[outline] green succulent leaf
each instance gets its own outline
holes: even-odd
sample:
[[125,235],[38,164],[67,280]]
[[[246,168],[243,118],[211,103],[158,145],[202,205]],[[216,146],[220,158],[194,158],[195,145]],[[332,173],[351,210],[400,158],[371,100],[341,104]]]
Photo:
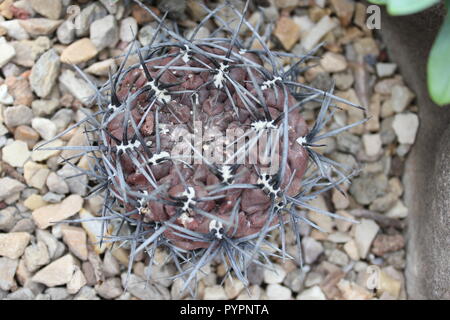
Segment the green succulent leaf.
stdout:
[[387,10],[390,15],[407,15],[416,13],[426,9],[438,3],[441,0],[368,0],[372,3],[379,5],[387,5]]
[[[450,104],[450,14],[447,13],[447,16],[441,29],[431,50],[428,65],[428,88],[431,97],[434,102],[439,105],[443,105]],[[450,8],[450,0],[446,0],[447,10]]]
[[394,15],[407,15],[416,13],[426,9],[438,3],[441,0],[387,0],[387,10],[389,14]]

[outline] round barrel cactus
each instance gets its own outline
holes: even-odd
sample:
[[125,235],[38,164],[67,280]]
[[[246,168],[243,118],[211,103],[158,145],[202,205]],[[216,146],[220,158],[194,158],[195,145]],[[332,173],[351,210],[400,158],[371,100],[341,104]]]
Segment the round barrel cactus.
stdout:
[[[94,111],[81,121],[60,134],[56,139],[76,127],[84,126],[91,145],[60,147],[66,150],[79,150],[81,154],[90,156],[89,170],[79,169],[90,178],[91,195],[103,194],[105,206],[95,219],[103,221],[105,231],[115,219],[131,227],[131,234],[99,235],[99,241],[127,244],[130,250],[129,273],[135,256],[145,250],[151,267],[157,248],[166,250],[168,259],[173,261],[187,288],[200,269],[215,259],[220,259],[227,269],[247,285],[247,268],[252,263],[270,267],[270,256],[292,257],[286,250],[285,237],[287,228],[292,228],[299,252],[296,257],[302,265],[299,223],[306,223],[317,228],[300,210],[311,210],[339,219],[348,219],[307,204],[320,194],[347,182],[352,173],[346,165],[337,163],[321,154],[322,141],[363,121],[324,132],[338,108],[336,101],[351,108],[362,108],[333,95],[333,88],[325,92],[298,81],[318,48],[302,56],[269,49],[267,44],[271,26],[253,25],[246,20],[248,2],[242,12],[227,3],[217,6],[214,10],[204,7],[207,15],[194,31],[185,36],[174,26],[147,10],[159,24],[150,44],[142,48],[136,41],[126,54],[118,71],[114,73],[93,99]],[[309,125],[301,115],[307,103],[317,103],[321,106],[314,123]],[[206,38],[196,38],[200,27],[213,18],[221,25]],[[217,12],[225,8],[232,11],[237,18],[233,23],[221,19]],[[269,238],[272,230],[279,230],[281,247]],[[241,37],[242,30],[246,30],[247,37]]]

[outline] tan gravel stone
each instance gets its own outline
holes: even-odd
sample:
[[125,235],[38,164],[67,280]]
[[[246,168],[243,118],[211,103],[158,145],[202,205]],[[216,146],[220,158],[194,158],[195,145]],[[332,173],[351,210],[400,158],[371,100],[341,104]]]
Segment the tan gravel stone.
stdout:
[[287,17],[281,17],[278,21],[274,30],[274,34],[279,40],[283,46],[287,51],[290,51],[300,38],[300,27],[291,19]]
[[86,237],[86,232],[82,228],[63,225],[61,229],[63,237],[63,240],[69,248],[70,251],[81,260],[87,260],[88,256],[87,242]]
[[42,196],[35,194],[34,194],[30,196],[24,201],[24,204],[27,208],[31,210],[35,210],[48,204],[47,202],[43,200]]
[[12,166],[17,167],[23,167],[25,163],[29,158],[31,154],[28,149],[28,145],[24,141],[17,140],[2,148],[3,157],[3,161],[4,161]]
[[61,55],[61,61],[64,63],[73,64],[77,64],[88,61],[96,56],[98,52],[95,46],[89,38],[83,38],[73,43],[66,48],[64,50]]
[[13,259],[17,259],[22,256],[23,253],[30,240],[31,237],[29,233],[21,232],[15,233],[9,233],[5,234],[5,233],[0,234],[0,256],[4,256]]
[[70,195],[64,200],[59,204],[54,204],[39,208],[33,211],[32,215],[35,222],[40,229],[45,229],[50,226],[54,223],[64,220],[74,215],[79,212],[82,207],[83,199],[78,195]]
[[66,284],[71,280],[76,269],[77,265],[75,260],[72,255],[68,254],[53,262],[39,271],[33,276],[32,280],[35,282],[41,283],[49,287],[53,287]]

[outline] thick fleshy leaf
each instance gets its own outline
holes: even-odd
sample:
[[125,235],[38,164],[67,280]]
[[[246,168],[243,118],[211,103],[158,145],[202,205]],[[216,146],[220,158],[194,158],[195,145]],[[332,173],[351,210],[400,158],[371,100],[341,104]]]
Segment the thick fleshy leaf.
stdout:
[[426,9],[438,3],[441,0],[388,0],[384,1],[387,5],[387,10],[389,14],[394,15],[407,15],[416,13]]
[[[437,104],[442,106],[443,105],[450,104],[450,16],[448,13],[447,16],[435,42],[431,51],[428,63],[428,87],[431,98]],[[450,0],[446,0],[447,10],[450,8]]]
[[369,0],[369,2],[374,4],[381,5],[386,5],[388,0]]

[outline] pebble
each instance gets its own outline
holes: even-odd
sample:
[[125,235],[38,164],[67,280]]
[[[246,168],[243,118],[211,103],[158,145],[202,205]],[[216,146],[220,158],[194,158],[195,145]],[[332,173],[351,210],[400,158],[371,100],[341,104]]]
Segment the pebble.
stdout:
[[333,250],[332,250],[328,258],[328,261],[337,265],[342,266],[342,267],[347,265],[349,261],[348,257],[345,253],[340,250],[336,249],[335,249]]
[[304,237],[302,241],[304,260],[306,264],[311,264],[316,261],[318,257],[322,254],[324,250],[322,244],[316,240],[310,237]]
[[12,259],[17,259],[21,257],[23,253],[31,238],[30,234],[23,232],[18,232],[16,233],[0,233],[0,256],[6,257]]
[[20,288],[7,296],[6,300],[34,300],[35,296],[35,294],[28,288]]
[[371,157],[379,155],[382,150],[382,143],[381,139],[380,134],[376,133],[378,134],[364,134],[362,139],[363,141],[364,148],[367,155],[367,156]]
[[53,260],[59,257],[58,254],[60,250],[61,249],[59,249],[62,244],[58,242],[56,238],[51,234],[48,231],[36,229],[36,236],[38,241],[46,244],[49,254],[51,260]]
[[374,240],[380,228],[373,220],[366,219],[362,219],[360,224],[356,225],[355,230],[355,239],[356,245],[358,249],[359,256],[364,259],[368,253],[373,240]]
[[48,96],[51,92],[56,82],[60,69],[60,59],[55,49],[51,49],[43,54],[42,55],[33,66],[30,77],[30,84],[33,90],[38,96],[43,98]]
[[28,126],[24,125],[22,125],[17,127],[14,131],[14,139],[17,140],[22,141],[26,143],[28,147],[28,149],[32,149],[39,139],[39,134],[33,129]]
[[17,268],[18,264],[18,260],[11,259],[6,257],[0,257],[0,289],[3,290],[8,291],[16,285],[14,278]]
[[400,113],[402,112],[408,107],[415,97],[414,93],[409,89],[405,86],[401,85],[396,85],[392,88],[391,103],[393,109],[396,113]]
[[83,273],[78,266],[77,266],[75,271],[71,279],[67,284],[67,292],[70,294],[77,294],[80,290],[86,283],[86,279]]
[[[319,212],[313,211],[309,211],[308,216],[309,219],[316,224],[325,232],[330,233],[332,230],[334,225],[333,221],[330,217]],[[324,211],[328,211],[328,208],[324,199],[323,196],[319,195],[315,199],[311,200],[308,204],[313,207]]]
[[291,18],[287,17],[281,17],[277,22],[274,32],[274,34],[278,39],[281,43],[285,49],[285,50],[290,51],[300,38],[300,28]]
[[30,3],[32,8],[38,13],[50,19],[55,20],[59,19],[61,15],[62,11],[62,1],[60,0],[29,0],[29,4]]
[[138,33],[138,25],[136,19],[132,17],[128,17],[128,18],[123,19],[120,24],[120,40],[125,42],[129,42],[133,41],[135,37]]
[[207,287],[205,289],[204,296],[204,300],[227,300],[228,298],[224,288],[220,285],[213,285],[215,286]]
[[405,242],[404,238],[401,234],[391,235],[386,235],[382,234],[377,236],[374,241],[372,247],[371,252],[379,256],[383,256],[387,253],[393,252],[401,249],[405,247]]
[[19,22],[21,26],[25,29],[28,34],[34,37],[45,35],[51,35],[59,26],[62,22],[62,20],[52,20],[44,18],[33,18],[25,20],[20,20]]
[[326,298],[324,294],[319,286],[315,285],[315,286],[305,290],[298,295],[296,299],[299,300],[326,300]]
[[27,143],[22,141],[15,141],[3,147],[3,161],[4,161],[14,167],[23,167],[25,163],[30,157],[31,153],[28,149]]
[[37,163],[30,161],[24,165],[24,178],[28,185],[34,187],[38,189],[42,189],[45,185],[46,180],[50,172],[46,165],[37,164]]
[[264,269],[264,279],[265,283],[270,284],[278,284],[282,283],[286,276],[286,272],[282,267],[278,265],[273,265],[274,270],[270,269]]
[[4,37],[0,37],[0,68],[4,67],[8,62],[12,60],[16,53],[15,49],[11,44],[7,43]]
[[14,195],[19,193],[23,190],[25,189],[25,185],[22,183],[16,180],[9,177],[4,177],[6,178],[0,178],[0,201],[3,201],[8,198]]
[[80,173],[80,171],[73,167],[69,164],[65,164],[63,168],[57,171],[57,173],[61,178],[65,178],[64,182],[65,181],[69,188],[69,189],[72,194],[77,194],[81,196],[85,195],[87,191],[87,186],[88,180],[87,176],[83,175],[78,176],[74,177],[76,175]]
[[125,272],[121,277],[122,285],[127,288],[130,293],[134,296],[142,300],[155,300],[170,299],[170,292],[166,288],[148,283],[143,279],[133,274],[129,276],[127,285],[126,286],[127,276]]
[[64,49],[62,53],[60,58],[61,62],[69,64],[79,64],[88,61],[93,58],[98,54],[98,50],[93,43],[89,38],[84,38],[74,42]]
[[103,270],[105,277],[112,277],[116,276],[120,274],[120,267],[119,263],[115,257],[114,257],[109,249],[105,253],[102,266],[103,266]]
[[387,217],[392,218],[400,219],[405,218],[408,216],[408,209],[403,203],[401,200],[398,200],[395,204],[386,214]]
[[37,270],[41,267],[48,264],[50,262],[50,258],[48,250],[46,246],[43,242],[38,241],[37,244],[33,244],[29,246],[25,249],[24,255],[24,259],[27,270],[32,273]]
[[31,279],[35,282],[41,283],[49,287],[53,287],[67,284],[71,280],[76,269],[77,268],[75,259],[69,253],[55,261],[45,267],[36,273]]
[[69,247],[69,249],[75,256],[84,261],[87,260],[88,256],[87,241],[86,232],[82,228],[64,225],[61,228],[64,243]]
[[104,6],[97,2],[94,2],[82,9],[77,19],[78,25],[80,28],[76,28],[76,37],[83,37],[88,35],[91,24],[96,20],[103,18],[107,15],[107,11]]
[[109,15],[92,23],[90,27],[90,39],[99,52],[105,48],[114,48],[119,40],[119,29],[116,21],[113,15]]
[[341,292],[344,299],[347,300],[368,300],[372,298],[372,294],[369,291],[353,282],[349,282],[348,280],[341,279],[337,285],[337,286]]
[[49,288],[44,292],[49,295],[51,300],[65,300],[70,297],[69,293],[68,293],[66,288],[57,287],[55,288]]
[[0,230],[3,231],[8,231],[12,229],[13,228],[16,221],[15,217],[15,213],[16,211],[14,207],[8,207],[0,211]]
[[[32,160],[38,162],[46,160],[50,158],[59,154],[61,152],[58,150],[33,150],[32,155]],[[57,139],[50,142],[45,145],[45,148],[54,148],[61,147],[63,144],[62,140],[58,139]]]
[[389,77],[393,75],[395,72],[397,68],[397,65],[394,63],[377,63],[376,66],[377,75],[381,78],[385,77]]
[[403,114],[399,114],[395,115],[392,125],[398,140],[402,144],[413,144],[415,140],[416,135],[419,125],[419,120],[417,115],[413,113],[405,113]]
[[308,33],[302,40],[301,43],[304,49],[308,51],[313,49],[326,34],[332,30],[337,27],[338,23],[335,19],[328,16],[324,16],[316,25],[314,25]]
[[400,280],[396,279],[389,274],[384,270],[381,271],[379,275],[379,279],[377,291],[378,294],[387,293],[395,299],[399,297],[401,289],[402,284]]
[[266,289],[266,293],[268,298],[271,300],[291,300],[292,298],[292,293],[290,289],[285,287],[278,284],[269,284]]
[[109,76],[109,72],[111,69],[111,73],[115,73],[117,71],[117,67],[116,63],[114,59],[108,59],[101,61],[93,64],[83,71],[98,76]]
[[76,32],[73,24],[71,20],[66,20],[59,26],[56,32],[56,35],[58,40],[61,44],[68,45],[75,41]]
[[5,83],[8,87],[9,92],[14,99],[14,105],[21,105],[30,106],[34,98],[29,82],[27,77],[23,76],[10,76],[6,78]]
[[352,20],[353,15],[355,10],[355,2],[351,0],[330,0],[330,2],[340,20],[342,26],[348,26]]
[[225,284],[224,289],[228,299],[234,299],[243,291],[245,287],[243,282],[235,278],[229,278],[229,277],[225,280]]
[[352,260],[357,261],[361,258],[360,257],[356,243],[352,238],[351,240],[350,240],[344,244],[343,249]]
[[42,196],[35,194],[34,194],[30,196],[24,201],[25,208],[26,207],[31,210],[34,210],[44,206],[48,204],[47,202],[43,200]]
[[121,285],[121,282],[119,278],[109,278],[101,284],[95,287],[95,289],[99,296],[100,296],[105,299],[110,300],[114,299],[118,297],[123,293],[123,289]]
[[74,215],[80,211],[82,207],[83,200],[80,196],[76,195],[69,195],[65,200],[59,204],[54,204],[43,207],[37,209],[32,212],[32,216],[35,222],[40,229],[45,229],[50,226],[54,223],[64,220]]
[[23,28],[20,22],[20,20],[16,19],[12,20],[6,21],[0,21],[0,27],[6,29],[8,37],[18,40],[25,40],[29,39],[29,35],[27,31]]
[[31,122],[33,118],[33,114],[32,109],[28,107],[23,105],[19,105],[19,106],[8,107],[4,112],[4,118],[5,124],[9,127],[16,127],[22,125],[26,125],[31,124]]
[[46,182],[47,187],[48,187],[50,192],[53,192],[59,194],[65,194],[69,193],[69,188],[67,184],[64,179],[59,176],[56,173],[52,172],[48,175]]
[[[0,84],[0,103],[7,105],[11,105],[14,103],[14,99],[8,92],[8,87],[6,84],[2,84],[1,86]],[[6,118],[6,115],[5,116]]]
[[258,286],[257,285],[253,285],[249,287],[249,291],[251,292],[247,292],[247,290],[245,290],[235,299],[238,300],[261,300],[262,293],[262,289]]
[[328,52],[326,53],[325,53],[320,61],[321,66],[323,67],[326,72],[330,72],[331,73],[343,71],[347,69],[347,62],[344,56],[340,54],[337,54],[332,52]]
[[44,140],[49,140],[56,136],[57,131],[57,127],[56,126],[51,120],[44,118],[37,117],[32,120],[32,128],[37,131]]
[[77,77],[75,73],[71,70],[65,70],[60,74],[59,80],[63,88],[69,92],[81,102],[85,105],[88,105],[90,100],[93,96],[95,94],[95,90],[84,80]]
[[10,43],[15,49],[16,53],[12,61],[16,64],[24,67],[31,68],[34,64],[37,58],[51,47],[51,42],[49,38],[44,36],[40,36],[34,40],[28,40],[14,41]]
[[362,205],[368,205],[373,202],[377,198],[385,194],[387,187],[388,181],[386,176],[382,173],[374,175],[363,175],[359,177],[353,179],[350,189],[350,194],[354,197],[356,201]]
[[149,45],[156,31],[156,29],[151,25],[146,25],[139,30],[138,37],[139,42],[144,46],[145,46]]
[[[104,231],[103,236],[107,236],[111,235],[112,229],[112,224],[103,230],[103,225],[102,221],[96,220],[91,220],[82,222],[82,227],[86,232],[90,241],[93,246],[96,253],[101,254],[105,252],[105,250],[111,247],[111,243],[104,242],[101,247],[99,243],[102,236],[102,230]],[[95,217],[91,213],[84,209],[79,212],[80,219],[91,219]]]
[[42,116],[47,116],[53,114],[60,105],[59,101],[55,99],[50,99],[52,100],[34,100],[32,103],[32,109],[34,114],[39,117]]
[[98,296],[97,296],[94,288],[86,286],[83,286],[78,293],[73,299],[74,300],[100,300]]

